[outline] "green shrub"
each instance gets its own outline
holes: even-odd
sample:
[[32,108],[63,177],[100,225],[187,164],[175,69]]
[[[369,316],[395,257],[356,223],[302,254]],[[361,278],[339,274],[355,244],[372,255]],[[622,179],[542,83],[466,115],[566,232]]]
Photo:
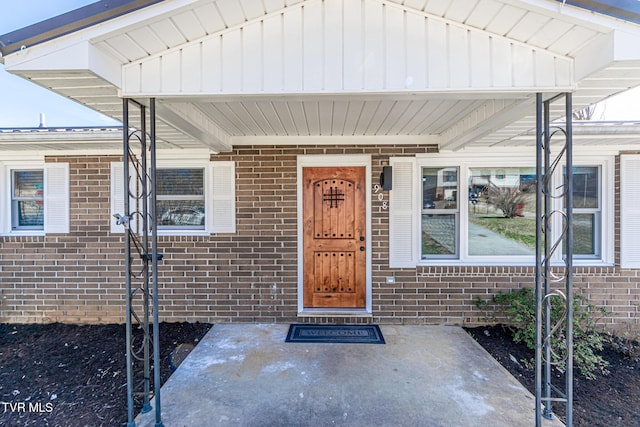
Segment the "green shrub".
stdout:
[[[574,367],[588,379],[594,379],[596,373],[607,374],[607,363],[598,352],[602,350],[606,338],[596,330],[593,314],[606,314],[605,309],[586,303],[585,298],[580,295],[575,295],[573,302],[573,343]],[[504,320],[513,333],[514,341],[523,343],[530,349],[535,350],[536,344],[535,334],[536,328],[536,307],[534,290],[530,288],[524,288],[504,293],[500,292],[491,299],[496,311],[492,317]],[[565,340],[566,329],[564,324],[552,334],[550,342],[552,353],[552,363],[561,371],[565,370],[566,351]],[[565,311],[565,300],[558,297],[550,297],[551,327],[563,318]],[[475,305],[482,310],[487,310],[490,304],[485,301],[478,300]]]

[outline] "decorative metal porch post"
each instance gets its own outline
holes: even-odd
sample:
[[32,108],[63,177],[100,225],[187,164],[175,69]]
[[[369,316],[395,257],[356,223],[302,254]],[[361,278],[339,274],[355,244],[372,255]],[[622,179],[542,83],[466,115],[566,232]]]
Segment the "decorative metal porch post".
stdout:
[[[160,365],[158,299],[158,262],[162,256],[158,254],[157,242],[156,189],[155,99],[150,99],[149,121],[150,125],[150,141],[147,154],[147,110],[145,106],[131,99],[123,99],[123,157],[124,213],[116,215],[118,223],[125,227],[126,332],[127,394],[128,416],[127,427],[135,427],[135,396],[141,396],[143,413],[151,410],[151,395],[155,400],[155,427],[162,427],[160,395]],[[135,126],[131,124],[130,103],[139,109],[139,123]],[[137,343],[134,336],[134,328],[141,330],[142,336]],[[151,394],[151,369],[153,369],[153,380],[154,390]],[[150,330],[150,319],[153,314],[152,334]],[[142,317],[137,313],[142,308]],[[151,345],[153,349],[153,357],[150,351]]]
[[[565,403],[566,416],[565,425],[569,427],[573,426],[573,214],[572,105],[571,93],[565,93],[543,102],[541,93],[536,95],[536,166],[537,172],[536,215],[536,265],[535,274],[536,290],[536,351],[535,355],[536,375],[535,400],[536,426],[541,427],[543,417],[549,419],[553,417],[551,402]],[[565,127],[551,127],[550,116],[551,104],[563,98],[565,103]],[[552,368],[564,362],[565,376],[564,391],[552,383]],[[552,303],[555,298],[561,299],[565,311],[558,319],[552,319]],[[564,135],[564,144],[559,145],[555,154],[551,150],[551,139],[558,133]],[[554,336],[564,336],[563,348],[554,348],[551,341]],[[560,167],[563,183],[554,186],[554,176]]]

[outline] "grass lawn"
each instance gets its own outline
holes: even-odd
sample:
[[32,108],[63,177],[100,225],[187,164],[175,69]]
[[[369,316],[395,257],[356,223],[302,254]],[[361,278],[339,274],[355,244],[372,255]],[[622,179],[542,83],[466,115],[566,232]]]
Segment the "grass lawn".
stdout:
[[519,217],[509,218],[490,216],[470,216],[470,221],[475,224],[501,235],[511,240],[521,243],[530,248],[535,249],[535,218],[525,217]]
[[[487,216],[470,216],[470,221],[475,224],[485,228],[512,240],[519,242],[530,248],[535,249],[535,217],[518,217],[510,218]],[[593,254],[593,234],[591,224],[587,221],[574,220],[574,254]]]

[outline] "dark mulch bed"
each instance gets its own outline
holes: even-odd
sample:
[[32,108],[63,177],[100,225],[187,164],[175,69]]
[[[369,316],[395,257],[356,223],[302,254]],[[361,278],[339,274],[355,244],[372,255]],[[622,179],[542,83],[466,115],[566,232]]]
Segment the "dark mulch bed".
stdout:
[[[25,325],[0,324],[0,426],[112,426],[127,425],[125,325],[69,325],[65,324]],[[162,384],[172,374],[168,359],[170,353],[181,343],[196,344],[210,328],[211,324],[193,323],[162,323],[160,327],[161,375]]]
[[[610,373],[605,376],[598,375],[596,379],[590,380],[576,372],[574,376],[574,427],[640,427],[640,359],[629,357],[617,348],[618,346],[606,345],[601,354],[609,363],[608,369]],[[531,392],[535,394],[535,371],[526,367],[521,361],[534,359],[534,352],[521,343],[513,343],[511,331],[500,326],[466,329],[483,347]],[[563,420],[564,410],[563,405],[557,404],[553,411]],[[564,382],[564,377],[558,375],[553,383],[557,385]]]

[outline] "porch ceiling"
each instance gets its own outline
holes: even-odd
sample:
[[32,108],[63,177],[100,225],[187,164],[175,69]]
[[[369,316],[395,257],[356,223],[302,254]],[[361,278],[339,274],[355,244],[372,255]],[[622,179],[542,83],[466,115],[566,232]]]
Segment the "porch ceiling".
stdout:
[[[533,94],[538,91],[554,95],[559,91],[574,91],[574,108],[587,106],[640,83],[639,26],[547,0],[457,0],[453,1],[383,0],[321,2],[317,0],[168,0],[4,56],[7,70],[121,121],[123,96],[158,99],[159,135],[166,147],[193,148],[207,146],[214,151],[228,151],[233,145],[284,142],[290,137],[314,139],[337,136],[358,141],[436,143],[443,149],[458,149],[466,146],[521,145],[523,140],[516,138],[534,128]],[[416,58],[415,51],[434,51],[437,45],[442,45],[437,57]],[[209,51],[217,52],[210,69],[205,67]],[[349,31],[358,27],[356,42]],[[416,42],[416,31],[423,35],[423,42]],[[331,61],[339,63],[337,69],[329,69]],[[371,27],[376,22],[384,22],[384,27]],[[217,81],[208,88],[205,79]]]
[[[316,96],[308,95],[304,97],[258,97],[245,99],[221,101],[215,100],[196,100],[192,105],[217,124],[237,141],[258,141],[260,137],[275,136],[389,136],[428,137],[442,133],[487,101],[482,99],[455,99],[445,95],[421,96],[408,96],[388,94],[382,96],[358,95]],[[169,102],[169,106],[176,105]]]

